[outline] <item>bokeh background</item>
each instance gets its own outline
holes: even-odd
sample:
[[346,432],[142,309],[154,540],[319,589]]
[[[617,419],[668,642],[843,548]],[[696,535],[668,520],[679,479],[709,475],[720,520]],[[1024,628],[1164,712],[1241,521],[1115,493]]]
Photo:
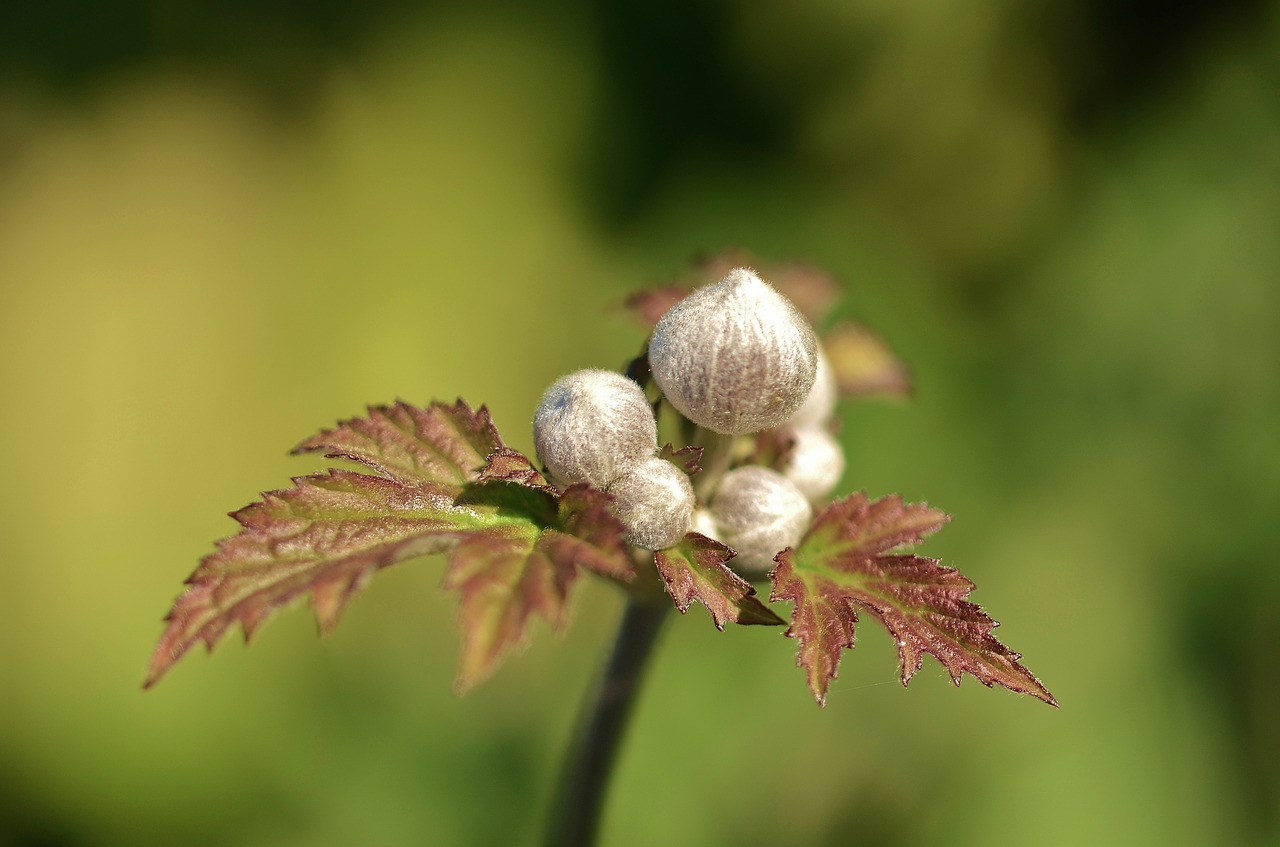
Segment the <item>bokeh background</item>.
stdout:
[[667,630],[618,771],[602,834],[605,845],[1247,845],[1280,844],[1280,581],[1274,532],[1280,513],[1280,6],[1273,2],[906,2],[476,3],[446,7],[397,2],[67,3],[4,3],[0,16],[0,843],[8,846],[536,844],[562,749],[621,605],[610,585],[582,583],[565,637],[536,626],[531,648],[465,699],[452,695],[452,600],[439,590],[439,558],[397,565],[372,582],[333,636],[318,641],[307,609],[284,612],[247,648],[229,638],[210,660],[195,652],[150,693],[139,690],[144,664],[180,582],[233,524],[224,514],[322,464],[283,455],[298,440],[371,402],[464,398],[487,403],[510,444],[530,449],[529,416],[546,384],[572,368],[622,365],[643,338],[617,305],[628,291],[672,277],[694,253],[736,244],[768,259],[809,258],[843,282],[842,312],[876,327],[915,371],[917,400],[844,406],[845,489],[928,500],[956,517],[925,549],[972,576],[1003,637],[1061,700],[1060,710],[967,680],[956,690],[933,661],[903,691],[889,639],[869,621],[820,711],[777,630],[715,631],[698,607]]

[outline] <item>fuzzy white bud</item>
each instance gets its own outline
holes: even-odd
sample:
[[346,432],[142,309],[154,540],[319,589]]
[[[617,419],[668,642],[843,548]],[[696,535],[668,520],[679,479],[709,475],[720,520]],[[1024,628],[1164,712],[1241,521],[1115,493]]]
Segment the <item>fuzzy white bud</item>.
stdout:
[[821,427],[800,427],[790,432],[794,440],[792,448],[781,471],[805,496],[811,503],[823,499],[835,488],[845,468],[845,459],[841,445],[829,431]]
[[784,424],[790,428],[819,427],[828,422],[834,416],[838,393],[838,388],[834,372],[826,355],[819,346],[817,350],[816,371],[814,383],[804,402]]
[[774,566],[773,557],[783,549],[797,544],[807,529],[812,516],[812,509],[804,494],[788,479],[776,471],[758,466],[743,466],[725,474],[711,501],[710,510],[720,534],[718,539],[735,550],[737,555],[729,565],[744,576],[753,577],[761,576]]
[[535,449],[554,483],[562,485],[583,481],[602,489],[642,460],[653,455],[657,448],[657,430],[652,408],[639,385],[625,376],[611,371],[587,369],[561,377],[545,393],[536,411],[533,423]]
[[702,508],[696,508],[693,514],[691,527],[690,531],[696,532],[714,540],[719,540],[719,530],[709,510]]
[[654,457],[644,460],[619,476],[609,488],[609,493],[614,496],[613,512],[628,530],[627,542],[646,549],[659,550],[674,545],[690,530],[696,499],[688,476],[668,461]]
[[777,427],[798,409],[812,389],[816,372],[817,342],[811,326],[789,301],[747,268],[735,268],[719,283],[700,288],[672,307],[659,321],[650,340],[648,355],[653,377],[667,399],[681,414],[700,426],[721,434],[744,434]]

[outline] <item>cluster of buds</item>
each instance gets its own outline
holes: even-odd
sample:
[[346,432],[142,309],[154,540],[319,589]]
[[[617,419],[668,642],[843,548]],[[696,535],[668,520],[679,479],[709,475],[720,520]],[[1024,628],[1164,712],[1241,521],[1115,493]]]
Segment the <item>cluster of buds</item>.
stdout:
[[613,494],[615,513],[628,529],[628,542],[647,549],[661,549],[674,544],[690,530],[695,497],[688,477],[671,463],[657,457],[657,427],[653,409],[639,384],[616,372],[588,369],[561,377],[545,393],[534,416],[534,445],[552,483],[563,486],[582,481]]
[[665,403],[698,428],[695,443],[715,440],[731,445],[744,436],[771,430],[787,446],[776,469],[750,464],[712,470],[719,475],[703,493],[707,501],[699,504],[685,471],[657,455],[657,419],[641,385],[623,375],[601,370],[584,370],[559,379],[545,394],[534,418],[535,447],[551,481],[559,486],[584,481],[612,494],[614,513],[627,528],[629,543],[654,551],[675,544],[691,529],[724,543],[737,553],[731,564],[743,576],[758,578],[771,569],[776,552],[798,543],[813,517],[813,506],[832,490],[844,469],[843,453],[830,431],[836,399],[836,382],[811,326],[792,303],[747,268],[735,268],[719,282],[693,291],[659,319],[648,344],[648,367]]

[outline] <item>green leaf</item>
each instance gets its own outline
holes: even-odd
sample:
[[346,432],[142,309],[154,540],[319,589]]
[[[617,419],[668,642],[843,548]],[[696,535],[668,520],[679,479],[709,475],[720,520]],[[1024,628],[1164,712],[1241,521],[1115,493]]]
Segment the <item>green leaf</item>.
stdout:
[[247,639],[274,611],[309,593],[321,632],[331,630],[348,602],[377,570],[406,559],[439,552],[450,555],[444,584],[460,591],[462,642],[457,687],[465,689],[491,674],[500,659],[523,641],[530,617],[540,614],[554,626],[562,624],[567,593],[580,567],[626,582],[633,577],[632,562],[622,538],[626,531],[608,509],[609,495],[586,486],[572,487],[560,495],[522,455],[504,446],[484,407],[474,412],[461,400],[452,406],[436,403],[423,410],[404,403],[370,408],[370,416],[346,422],[303,443],[297,451],[325,451],[329,457],[353,460],[376,470],[377,475],[341,470],[294,479],[294,488],[265,493],[262,500],[231,515],[241,524],[240,534],[222,541],[187,580],[188,587],[176,600],[149,665],[145,686],[150,687],[197,642],[211,649],[230,627],[239,622]]
[[695,599],[707,608],[717,629],[723,630],[728,621],[740,624],[779,625],[786,623],[759,601],[752,586],[725,566],[734,552],[724,545],[697,533],[688,533],[676,546],[655,552],[655,562],[659,573],[678,610],[684,615]]
[[1019,663],[1020,657],[989,634],[997,624],[978,606],[965,599],[975,586],[955,569],[941,566],[936,560],[890,550],[919,542],[950,520],[946,514],[922,504],[906,504],[896,495],[872,501],[862,492],[833,503],[818,516],[797,549],[781,552],[772,575],[772,599],[794,602],[791,624],[785,635],[799,640],[797,664],[806,670],[810,689],[823,706],[830,680],[836,677],[841,650],[852,647],[858,609],[869,611],[884,625],[897,644],[903,686],[920,669],[924,652],[936,657],[958,686],[963,673],[969,673],[987,687],[997,684],[1056,706],[1056,701],[1038,679]]

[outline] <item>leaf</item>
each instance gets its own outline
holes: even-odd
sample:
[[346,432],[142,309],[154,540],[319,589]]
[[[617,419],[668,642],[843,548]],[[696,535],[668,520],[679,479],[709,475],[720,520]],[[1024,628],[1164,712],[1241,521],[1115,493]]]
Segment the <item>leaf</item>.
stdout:
[[454,688],[461,694],[489,677],[506,653],[523,646],[529,617],[536,611],[558,629],[563,625],[568,591],[576,575],[576,568],[550,556],[538,546],[539,532],[523,531],[505,535],[477,536],[464,540],[453,553],[443,584],[446,589],[457,590],[460,595],[458,626],[463,638]]
[[758,433],[755,438],[748,464],[758,465],[782,471],[795,449],[796,437],[795,432],[787,428],[779,428]]
[[674,284],[655,288],[640,290],[629,295],[624,302],[625,307],[642,323],[651,327],[657,324],[658,320],[674,305],[684,299],[691,289],[682,285]]
[[168,624],[152,656],[145,684],[149,688],[183,655],[199,641],[211,649],[231,625],[240,623],[247,639],[275,611],[309,591],[321,631],[331,631],[346,604],[376,570],[409,558],[448,550],[464,539],[507,539],[514,533],[536,534],[540,527],[529,515],[474,502],[459,507],[449,487],[429,482],[409,486],[399,480],[333,469],[326,474],[296,478],[295,488],[265,493],[262,500],[231,515],[243,526],[240,534],[217,543],[217,550],[201,562],[166,619]]
[[485,406],[473,411],[460,399],[452,406],[436,402],[422,409],[400,401],[390,406],[370,406],[367,417],[347,420],[306,440],[292,450],[293,454],[324,451],[327,458],[338,458],[359,462],[385,475],[407,483],[436,482],[459,487],[475,480],[490,454],[503,445]]
[[459,627],[463,639],[454,688],[461,694],[488,678],[507,653],[523,648],[530,616],[536,611],[556,629],[563,627],[568,594],[580,567],[626,582],[634,577],[633,565],[622,538],[626,530],[608,510],[609,495],[584,484],[572,485],[559,500],[559,528],[472,536],[462,542],[451,556],[443,587],[460,591]]
[[781,625],[785,622],[759,601],[752,586],[725,565],[735,554],[724,545],[698,533],[689,533],[677,545],[654,553],[657,568],[678,610],[684,615],[695,599],[708,609],[717,628],[723,630],[728,620],[740,624]]
[[625,526],[610,511],[611,496],[585,483],[577,483],[566,489],[560,497],[558,523],[542,532],[542,542],[550,555],[601,575],[623,582],[629,582],[635,577],[634,564],[628,548],[623,539],[627,532]]
[[529,459],[519,452],[502,446],[490,454],[479,476],[481,480],[510,482],[555,494],[558,490],[548,482],[541,472],[535,469]]
[[924,652],[936,657],[958,686],[963,673],[968,673],[990,688],[994,683],[1058,706],[1050,692],[1018,661],[1020,657],[989,634],[997,624],[978,606],[965,599],[975,586],[955,569],[941,566],[936,560],[890,550],[917,543],[950,520],[946,514],[922,504],[906,504],[896,495],[872,501],[862,492],[833,503],[818,516],[798,548],[778,554],[770,599],[794,602],[791,624],[785,635],[799,640],[797,664],[806,670],[810,688],[820,705],[824,705],[829,682],[836,677],[841,650],[852,647],[858,609],[869,611],[886,627],[898,646],[901,679],[904,687],[920,668]]
[[679,468],[687,475],[691,477],[699,473],[702,469],[699,463],[703,453],[703,448],[695,445],[690,445],[676,449],[671,443],[667,443],[657,452],[657,458],[664,459]]
[[838,298],[839,289],[834,279],[825,270],[809,262],[792,261],[777,263],[761,262],[749,252],[739,249],[729,249],[700,260],[699,269],[702,279],[696,284],[700,285],[719,281],[733,268],[744,267],[754,268],[760,277],[771,284],[786,297],[813,323],[819,323],[825,318]]
[[247,639],[275,611],[308,592],[322,633],[335,626],[346,604],[377,570],[406,559],[433,553],[449,553],[445,584],[461,592],[462,651],[457,686],[463,690],[490,675],[500,659],[523,641],[530,617],[540,614],[556,627],[563,621],[567,593],[580,567],[626,582],[633,577],[632,562],[622,538],[626,530],[608,510],[609,495],[581,485],[558,494],[521,454],[504,446],[484,407],[474,412],[461,400],[452,406],[436,403],[423,410],[404,403],[370,408],[369,417],[348,421],[301,444],[298,451],[325,450],[330,457],[354,460],[378,471],[376,475],[343,470],[296,478],[293,488],[265,493],[262,500],[233,514],[243,529],[220,543],[187,580],[188,587],[176,600],[149,665],[145,687],[150,687],[195,644],[203,642],[210,650],[232,625],[240,623]]
[[692,271],[685,273],[679,281],[659,287],[633,292],[624,302],[626,308],[642,323],[651,327],[673,306],[682,300],[693,289],[720,281],[734,268],[749,267],[791,301],[811,322],[818,323],[828,314],[838,297],[839,289],[833,278],[818,266],[805,262],[762,263],[749,253],[738,249],[730,249],[696,259]]
[[825,334],[822,340],[824,350],[835,374],[841,395],[846,397],[879,394],[904,399],[912,395],[912,381],[910,372],[881,338],[863,326],[850,322],[845,322],[837,325]]

